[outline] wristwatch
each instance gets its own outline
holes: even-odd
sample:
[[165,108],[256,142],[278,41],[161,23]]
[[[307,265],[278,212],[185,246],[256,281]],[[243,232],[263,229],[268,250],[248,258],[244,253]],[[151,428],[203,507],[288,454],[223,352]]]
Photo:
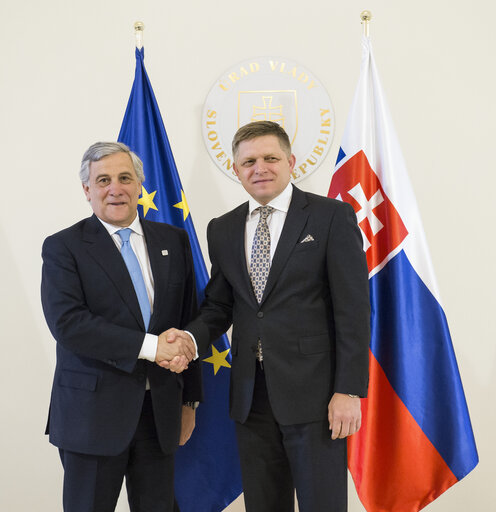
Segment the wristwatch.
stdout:
[[199,404],[199,402],[197,401],[187,401],[189,402],[184,402],[183,405],[184,406],[192,408],[194,410],[198,408]]
[[354,398],[359,398],[359,395],[353,394],[348,394],[349,397]]

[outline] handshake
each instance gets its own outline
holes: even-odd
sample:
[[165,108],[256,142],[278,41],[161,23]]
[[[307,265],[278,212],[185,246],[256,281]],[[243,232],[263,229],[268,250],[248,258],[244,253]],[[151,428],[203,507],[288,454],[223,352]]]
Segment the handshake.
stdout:
[[188,368],[188,363],[196,357],[196,347],[190,335],[184,331],[173,328],[166,330],[158,336],[157,353],[156,351],[155,362],[160,366],[176,373],[180,373]]

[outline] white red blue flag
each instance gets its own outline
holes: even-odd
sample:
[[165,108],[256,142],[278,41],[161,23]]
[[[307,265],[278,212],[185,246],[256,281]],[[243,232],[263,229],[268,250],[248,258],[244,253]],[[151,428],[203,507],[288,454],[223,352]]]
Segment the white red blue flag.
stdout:
[[368,266],[372,314],[371,321],[370,376],[368,398],[362,400],[363,423],[360,431],[348,440],[348,464],[360,499],[368,512],[418,512],[470,472],[479,461],[468,411],[446,319],[440,299],[416,202],[377,72],[369,38],[363,36],[361,72],[328,195],[348,202],[354,207],[362,233]]

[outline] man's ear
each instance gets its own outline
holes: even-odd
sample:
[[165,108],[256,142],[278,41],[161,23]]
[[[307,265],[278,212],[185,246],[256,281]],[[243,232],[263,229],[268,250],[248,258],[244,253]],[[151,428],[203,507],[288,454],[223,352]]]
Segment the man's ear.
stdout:
[[290,169],[292,172],[294,168],[296,163],[296,158],[294,154],[291,154],[290,158],[289,159]]
[[91,201],[89,190],[89,186],[84,183],[82,183],[82,187],[85,195],[87,199],[87,201]]
[[233,161],[233,169],[235,173],[238,178],[239,181],[240,177],[239,179],[239,173],[236,165]]

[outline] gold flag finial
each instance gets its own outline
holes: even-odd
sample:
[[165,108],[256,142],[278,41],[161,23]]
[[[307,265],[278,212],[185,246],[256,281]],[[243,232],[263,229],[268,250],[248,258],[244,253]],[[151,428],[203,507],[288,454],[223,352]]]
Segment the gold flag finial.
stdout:
[[145,26],[143,22],[137,21],[134,25],[136,42],[136,46],[140,51],[143,46],[143,33]]
[[372,18],[372,14],[371,11],[365,10],[361,12],[360,16],[361,22],[363,26],[363,32],[366,37],[370,36],[369,35],[369,23]]

